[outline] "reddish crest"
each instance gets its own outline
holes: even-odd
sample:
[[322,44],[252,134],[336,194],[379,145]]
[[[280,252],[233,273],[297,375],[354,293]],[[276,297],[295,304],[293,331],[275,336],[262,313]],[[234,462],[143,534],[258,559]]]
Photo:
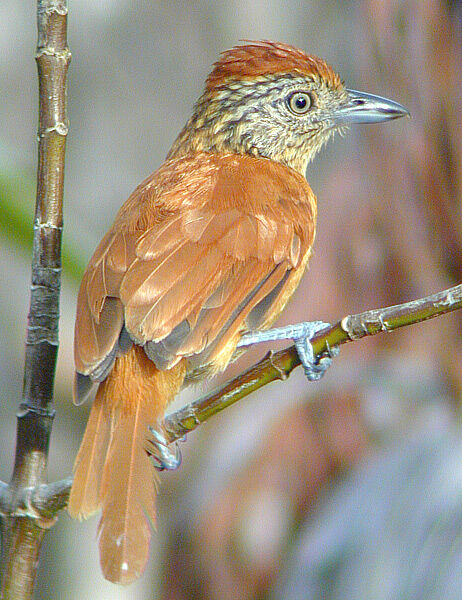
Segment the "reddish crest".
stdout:
[[308,55],[299,49],[287,44],[267,41],[256,41],[240,46],[236,46],[222,53],[220,60],[215,63],[213,70],[207,79],[206,88],[210,91],[224,83],[229,79],[247,79],[270,74],[280,74],[297,72],[303,75],[310,75],[319,76],[326,80],[329,85],[335,88],[341,85],[341,79],[325,61],[315,56]]

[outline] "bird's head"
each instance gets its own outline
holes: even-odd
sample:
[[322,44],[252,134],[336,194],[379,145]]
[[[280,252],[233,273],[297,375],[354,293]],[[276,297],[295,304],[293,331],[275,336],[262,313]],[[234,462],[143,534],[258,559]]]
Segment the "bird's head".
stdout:
[[207,80],[205,91],[195,106],[194,112],[169,153],[169,159],[193,152],[230,152],[268,158],[286,165],[304,174],[308,163],[335,131],[341,130],[351,124],[379,122],[404,116],[409,112],[398,103],[376,96],[346,89],[339,77],[322,59],[309,55],[289,45],[264,41],[235,47],[223,53]]

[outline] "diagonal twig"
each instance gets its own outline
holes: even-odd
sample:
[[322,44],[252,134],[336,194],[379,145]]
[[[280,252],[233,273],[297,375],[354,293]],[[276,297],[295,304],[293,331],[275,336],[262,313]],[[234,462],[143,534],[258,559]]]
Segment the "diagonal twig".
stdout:
[[[423,321],[462,308],[462,284],[430,296],[398,305],[347,316],[333,325],[314,336],[312,342],[314,351],[317,356],[335,346],[382,332],[390,332],[398,328]],[[275,353],[270,352],[264,359],[217,390],[166,417],[164,423],[168,441],[173,441],[182,437],[216,414],[254,391],[275,380],[285,380],[300,362],[296,349],[293,346]]]
[[[172,442],[183,437],[213,416],[260,388],[275,380],[285,380],[300,363],[295,347],[290,347],[275,353],[271,352],[257,364],[213,392],[167,416],[163,422],[168,441]],[[398,328],[424,321],[462,308],[462,284],[430,296],[398,305],[347,316],[315,336],[312,341],[315,353],[319,354],[325,352],[328,348],[382,332],[390,332]],[[66,480],[24,491],[22,506],[28,507],[32,514],[37,513],[48,519],[66,506],[72,480]],[[148,437],[146,446],[148,453],[152,446]]]

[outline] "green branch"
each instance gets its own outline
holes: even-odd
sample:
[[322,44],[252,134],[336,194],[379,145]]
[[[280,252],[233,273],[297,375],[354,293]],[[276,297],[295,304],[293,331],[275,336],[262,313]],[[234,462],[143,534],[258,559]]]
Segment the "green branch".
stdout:
[[[347,316],[314,337],[312,343],[316,355],[326,352],[328,348],[382,332],[390,332],[398,328],[424,321],[462,308],[462,284],[433,295],[407,303]],[[169,442],[182,437],[216,414],[253,392],[275,380],[286,380],[296,366],[301,364],[294,346],[275,353],[271,352],[261,361],[217,390],[166,417],[164,423]]]
[[[269,352],[261,361],[218,389],[166,417],[164,423],[168,441],[172,442],[181,438],[218,413],[271,382],[277,380],[285,380],[300,363],[295,346],[276,352]],[[319,355],[331,347],[383,332],[390,332],[398,328],[421,322],[462,308],[462,284],[428,297],[398,305],[347,316],[315,336],[312,341],[315,353]],[[47,523],[60,510],[66,507],[72,480],[67,479],[52,484],[39,486],[34,489],[24,491],[20,506],[31,515],[39,515]],[[156,451],[148,437],[146,444],[147,452]],[[3,507],[0,501],[0,512]]]

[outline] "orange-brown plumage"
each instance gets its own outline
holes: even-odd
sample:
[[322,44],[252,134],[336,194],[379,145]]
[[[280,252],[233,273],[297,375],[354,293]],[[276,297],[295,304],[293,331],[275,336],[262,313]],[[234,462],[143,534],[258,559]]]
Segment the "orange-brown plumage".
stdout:
[[[272,161],[245,156],[201,154],[170,160],[136,189],[118,213],[113,226],[96,251],[84,275],[79,294],[75,336],[75,360],[77,373],[88,376],[108,357],[124,327],[136,345],[116,359],[106,379],[99,386],[82,446],[76,461],[75,478],[69,504],[70,515],[85,518],[103,506],[99,538],[103,572],[110,581],[129,582],[140,575],[148,555],[149,528],[145,514],[154,522],[154,487],[145,479],[151,470],[142,442],[150,425],[160,424],[166,407],[180,389],[186,374],[191,379],[224,369],[232,357],[242,331],[271,325],[301,279],[312,245],[316,212],[315,198],[303,176]],[[157,353],[158,370],[141,346],[151,341],[161,345],[182,322],[190,331]],[[122,495],[128,481],[133,497]],[[165,389],[157,390],[160,380],[166,383]]]
[[111,372],[98,388],[83,441],[76,459],[74,481],[68,507],[70,515],[84,519],[102,507],[102,515],[98,530],[102,571],[107,579],[120,583],[129,583],[142,574],[148,557],[151,524],[155,524],[155,496],[156,482],[148,456],[143,448],[148,426],[159,422],[169,401],[174,397],[184,378],[184,365],[180,364],[168,371],[159,371],[139,346],[133,346],[128,352],[116,360]]
[[[167,367],[171,367],[183,357],[192,356],[194,362],[200,361],[204,345],[220,337],[220,347],[229,347],[231,354],[238,340],[239,329],[231,340],[225,325],[234,331],[228,319],[251,292],[280,266],[280,277],[274,280],[275,287],[287,272],[285,283],[273,301],[278,304],[303,264],[313,242],[316,211],[315,198],[304,178],[296,172],[271,161],[245,156],[200,153],[193,156],[169,161],[136,189],[119,212],[113,226],[96,251],[85,273],[80,290],[75,338],[75,359],[77,372],[87,375],[108,355],[118,338],[124,322],[130,336],[138,344],[161,341],[186,319],[191,328],[173,354]],[[243,314],[253,309],[257,298],[250,298],[236,317],[240,329],[246,329]],[[224,369],[229,359],[221,359],[215,367],[215,350],[207,359],[211,370]],[[214,324],[213,333],[207,324],[211,319]],[[217,289],[223,294],[218,301]]]
[[209,75],[206,81],[206,90],[211,91],[226,83],[231,79],[241,80],[246,79],[250,80],[270,74],[290,74],[299,73],[303,75],[321,78],[329,85],[337,89],[341,84],[341,80],[335,71],[323,60],[318,57],[312,56],[293,46],[283,43],[268,41],[249,42],[243,46],[236,46],[222,53],[220,60],[215,63],[213,71]]
[[78,297],[75,336],[75,402],[85,401],[94,382],[99,386],[76,463],[68,510],[72,516],[83,518],[102,508],[98,537],[103,575],[113,582],[128,583],[141,575],[148,557],[150,522],[155,523],[155,482],[144,445],[149,425],[161,428],[165,409],[184,384],[224,369],[235,354],[242,333],[270,327],[294,292],[306,267],[315,235],[316,199],[304,177],[307,164],[340,124],[335,120],[342,111],[352,111],[351,98],[338,77],[325,62],[288,45],[257,41],[225,52],[207,80],[205,92],[195,106],[193,114],[171,148],[165,163],[133,192],[116,216],[115,222],[94,253],[84,275]]

